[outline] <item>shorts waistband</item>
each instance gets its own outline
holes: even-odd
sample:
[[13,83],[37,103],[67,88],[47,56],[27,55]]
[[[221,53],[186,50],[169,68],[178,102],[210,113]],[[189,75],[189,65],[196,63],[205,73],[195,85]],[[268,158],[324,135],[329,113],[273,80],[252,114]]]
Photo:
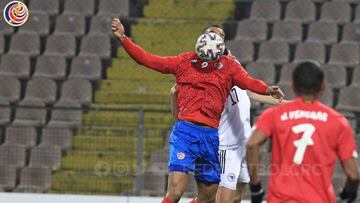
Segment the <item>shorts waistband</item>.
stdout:
[[213,128],[200,126],[192,123],[186,122],[188,121],[181,120],[177,122],[179,125],[183,125],[187,127],[199,130],[205,132],[217,132],[218,130],[217,128]]

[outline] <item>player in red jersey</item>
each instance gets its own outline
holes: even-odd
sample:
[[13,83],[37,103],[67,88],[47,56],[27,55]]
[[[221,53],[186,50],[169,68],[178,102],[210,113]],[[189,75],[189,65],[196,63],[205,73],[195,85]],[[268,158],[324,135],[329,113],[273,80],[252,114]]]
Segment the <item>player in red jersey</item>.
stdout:
[[217,129],[224,104],[232,86],[236,85],[244,89],[248,89],[260,94],[269,94],[279,99],[284,96],[278,86],[268,86],[262,81],[251,78],[237,62],[232,57],[222,56],[218,61],[205,61],[198,57],[195,51],[184,53],[177,56],[161,57],[147,52],[124,35],[125,30],[119,19],[114,19],[112,23],[112,29],[114,34],[119,40],[126,51],[136,62],[144,66],[162,73],[172,74],[176,76],[178,99],[177,101],[179,110],[178,116],[179,120],[174,126],[169,141],[170,145],[169,176],[168,192],[162,203],[167,203],[178,202],[186,188],[188,181],[188,173],[194,171],[198,187],[198,197],[197,202],[213,202],[220,179],[220,166],[218,158],[219,139]]
[[250,186],[252,193],[252,203],[260,202],[264,193],[261,187],[258,171],[259,167],[259,146],[265,142],[268,138],[272,138],[272,153],[267,201],[269,203],[336,203],[336,197],[331,178],[333,174],[336,157],[340,159],[342,166],[347,177],[347,182],[340,195],[341,199],[349,203],[355,200],[359,183],[359,168],[356,162],[357,154],[353,132],[346,118],[331,108],[323,104],[318,100],[325,87],[324,74],[317,62],[309,61],[298,65],[293,73],[293,90],[297,96],[295,100],[266,110],[258,119],[255,130],[247,144],[247,157],[251,179]]

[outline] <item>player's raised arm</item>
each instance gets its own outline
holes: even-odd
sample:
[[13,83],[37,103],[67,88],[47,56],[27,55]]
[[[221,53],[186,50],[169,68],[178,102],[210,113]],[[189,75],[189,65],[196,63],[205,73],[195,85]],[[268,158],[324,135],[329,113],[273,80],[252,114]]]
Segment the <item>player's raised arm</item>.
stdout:
[[243,89],[247,89],[252,91],[253,92],[263,95],[270,95],[275,98],[280,100],[281,101],[284,97],[284,95],[279,86],[269,86],[264,82],[260,80],[252,78],[252,77],[248,75],[241,65],[234,60],[232,65],[231,68],[234,84]]
[[124,27],[118,18],[114,18],[112,22],[112,32],[118,39],[121,43],[126,52],[138,63],[144,66],[162,73],[170,73],[175,74],[176,67],[180,61],[179,57],[176,56],[164,57],[159,56],[149,53],[125,36],[125,31]]

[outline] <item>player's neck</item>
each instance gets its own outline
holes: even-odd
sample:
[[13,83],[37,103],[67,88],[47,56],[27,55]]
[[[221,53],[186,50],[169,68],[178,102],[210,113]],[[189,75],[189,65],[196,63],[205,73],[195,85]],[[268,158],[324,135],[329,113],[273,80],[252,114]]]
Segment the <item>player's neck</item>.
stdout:
[[314,102],[314,101],[318,99],[318,97],[313,95],[303,95],[299,97],[303,98],[302,99],[304,103],[306,103],[310,104]]

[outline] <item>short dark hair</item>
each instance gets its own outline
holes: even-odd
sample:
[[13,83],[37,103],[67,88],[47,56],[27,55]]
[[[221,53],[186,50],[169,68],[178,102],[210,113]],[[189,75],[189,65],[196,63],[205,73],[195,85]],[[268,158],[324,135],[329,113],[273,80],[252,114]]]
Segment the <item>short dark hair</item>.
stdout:
[[324,72],[321,68],[319,63],[315,61],[306,61],[297,65],[293,72],[292,76],[293,80],[294,88],[297,94],[304,95],[313,95],[320,92],[322,84],[324,80]]
[[206,33],[208,29],[213,28],[213,27],[218,28],[224,31],[224,28],[222,26],[215,24],[211,25],[210,25],[204,28],[202,32],[202,33]]

